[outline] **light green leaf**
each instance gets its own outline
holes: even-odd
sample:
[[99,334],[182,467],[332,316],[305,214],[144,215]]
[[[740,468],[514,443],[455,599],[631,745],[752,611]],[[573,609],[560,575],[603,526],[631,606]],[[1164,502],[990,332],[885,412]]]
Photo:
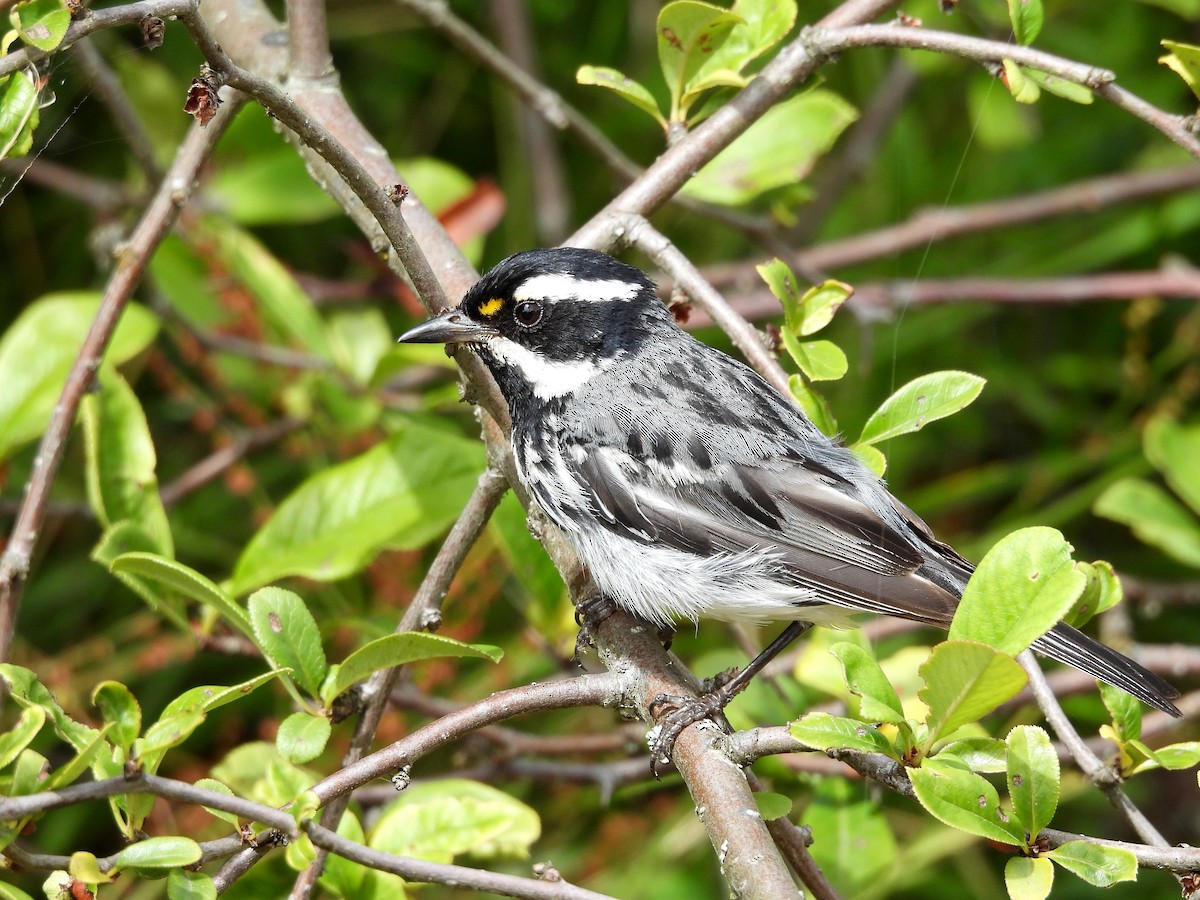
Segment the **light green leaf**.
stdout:
[[9,686],[9,695],[21,708],[41,707],[54,724],[56,734],[78,752],[87,750],[102,732],[76,721],[66,714],[53,696],[29,669],[8,663],[0,663],[0,676]]
[[815,749],[842,748],[884,754],[894,758],[895,753],[890,741],[873,726],[858,720],[834,716],[823,712],[812,712],[789,724],[790,734],[804,744]]
[[1010,900],[1045,900],[1049,895],[1053,884],[1054,874],[1053,866],[1048,859],[1016,856],[1009,859],[1005,866],[1004,877]]
[[1156,485],[1138,478],[1126,478],[1111,484],[1095,502],[1093,510],[1096,514],[1126,524],[1140,540],[1159,549],[1180,562],[1195,567],[1200,567],[1200,525],[1192,515],[1168,493]]
[[[4,882],[0,882],[0,900],[33,900],[33,898],[28,894],[13,885]],[[48,883],[59,873],[54,873],[47,880]]]
[[882,478],[887,468],[887,458],[879,449],[871,445],[855,443],[848,445],[848,449],[852,452],[877,476]]
[[231,625],[253,640],[254,634],[246,611],[211,580],[182,563],[147,552],[128,552],[116,557],[110,564],[110,568],[115,574],[132,576],[146,582],[161,586],[169,591],[199,602],[221,614]]
[[1111,564],[1104,561],[1098,561],[1094,563],[1076,562],[1076,568],[1084,574],[1086,581],[1083,592],[1063,618],[1065,622],[1077,628],[1082,626],[1094,616],[1107,610],[1119,603],[1123,596],[1123,588]]
[[319,756],[324,750],[332,731],[331,723],[327,718],[303,712],[296,712],[285,718],[278,728],[276,739],[276,747],[285,758],[296,763],[305,763]]
[[1146,457],[1164,477],[1173,491],[1191,507],[1192,511],[1200,514],[1200,465],[1196,465],[1200,457],[1200,425],[1183,426],[1163,416],[1158,416],[1151,420],[1145,429],[1144,444]]
[[786,817],[791,813],[793,804],[790,798],[781,794],[765,791],[758,791],[753,794],[754,799],[760,815],[765,822]]
[[837,311],[853,294],[853,288],[846,283],[834,280],[827,280],[819,284],[809,288],[801,298],[799,306],[800,316],[794,324],[795,331],[802,336],[812,335],[829,324]]
[[111,741],[127,753],[134,740],[139,736],[141,729],[141,709],[136,699],[125,685],[114,681],[103,681],[92,692],[91,702],[100,710],[103,721],[111,725],[108,734]]
[[134,742],[131,757],[138,760],[147,773],[155,773],[167,751],[183,743],[204,721],[205,715],[196,711],[170,715],[165,715],[147,729],[142,737]]
[[121,375],[108,366],[100,370],[100,390],[89,393],[83,400],[81,407],[87,462],[87,484],[89,503],[102,525],[109,526],[121,521],[134,521],[153,539],[157,553],[168,557],[173,556],[173,544],[165,509],[159,496],[156,472],[157,457],[145,416],[136,395]]
[[858,440],[859,444],[874,444],[907,433],[919,430],[931,422],[948,416],[963,409],[979,396],[985,383],[984,379],[970,373],[958,371],[940,371],[918,377],[897,390],[868,419]]
[[1028,105],[1036,103],[1040,97],[1041,91],[1036,81],[1026,77],[1027,71],[1011,59],[1003,59],[1003,79],[1011,95],[1016,102]]
[[858,116],[857,111],[837,94],[819,87],[790,98],[773,107],[697,173],[683,188],[683,193],[709,202],[734,206],[746,203],[768,190],[797,183],[807,177],[816,161],[830,149],[840,135]]
[[806,415],[821,432],[831,437],[839,434],[836,419],[825,397],[805,382],[800,375],[791,375],[788,380],[789,390]]
[[812,381],[836,380],[842,378],[848,369],[847,358],[839,346],[828,340],[799,341],[788,331],[782,332],[784,344],[798,367]]
[[1120,689],[1099,681],[1097,683],[1104,703],[1111,716],[1115,736],[1119,742],[1137,740],[1141,738],[1142,718],[1142,708],[1139,701]]
[[1032,837],[1036,837],[1051,820],[1057,807],[1060,791],[1060,769],[1057,755],[1046,732],[1036,726],[1022,725],[1012,729],[1007,737],[1007,780],[1015,818]]
[[576,79],[578,84],[598,86],[609,89],[648,114],[665,127],[666,121],[659,109],[657,101],[646,87],[615,69],[601,66],[583,65],[577,70]]
[[827,780],[817,785],[813,800],[804,810],[802,817],[804,825],[811,829],[814,840],[810,851],[817,863],[839,892],[838,896],[846,898],[864,897],[891,873],[896,863],[896,844],[890,828],[877,803],[863,798],[847,780]]
[[443,657],[470,657],[488,659],[498,663],[504,654],[500,648],[489,645],[476,645],[464,643],[448,637],[420,632],[405,632],[385,636],[372,641],[347,656],[338,668],[331,684],[322,687],[321,697],[327,705],[352,685],[380,670],[418,660]]
[[951,640],[979,641],[1011,656],[1018,654],[1057,623],[1083,592],[1087,579],[1075,566],[1071,556],[1071,547],[1057,530],[1040,526],[1021,529],[1004,537],[987,553],[968,583],[951,625],[949,636]]
[[987,737],[975,737],[956,740],[944,746],[932,759],[938,760],[945,756],[951,756],[961,761],[972,771],[995,773],[1007,771],[1007,748],[1005,742],[997,738]]
[[482,445],[439,430],[410,423],[383,443],[345,463],[327,468],[305,481],[278,507],[272,517],[249,542],[234,570],[232,592],[238,595],[287,575],[300,575],[321,581],[342,578],[362,568],[385,547],[411,548],[420,546],[451,525],[474,488],[485,462]]
[[1011,658],[984,644],[951,639],[934,647],[928,660],[919,670],[925,683],[918,695],[930,710],[926,722],[929,733],[925,743],[926,750],[964,724],[976,721],[1019,693],[1026,681],[1024,670]]
[[1170,52],[1159,58],[1159,62],[1169,67],[1181,77],[1196,97],[1200,100],[1200,46],[1168,40],[1162,40],[1160,44]]
[[741,19],[718,46],[706,54],[706,58],[688,84],[688,92],[694,95],[713,87],[730,86],[740,87],[750,79],[742,73],[746,66],[778,43],[793,27],[797,14],[796,0],[736,0],[730,12]]
[[1021,67],[1022,74],[1043,90],[1069,101],[1082,105],[1091,105],[1094,101],[1094,95],[1091,89],[1083,85],[1068,81],[1057,76],[1038,70],[1025,67]]
[[1044,13],[1041,0],[1008,0],[1009,14],[1013,29],[1014,38],[1018,44],[1029,45],[1034,41],[1042,27],[1044,19]]
[[970,834],[1006,844],[1023,846],[1024,837],[1019,826],[1009,821],[1007,815],[1000,809],[997,791],[986,779],[976,773],[948,766],[937,765],[930,759],[922,767],[908,770],[918,801],[939,821]]
[[10,21],[25,42],[40,50],[51,51],[58,47],[62,41],[70,24],[70,15],[63,0],[27,0],[14,5],[10,13]]
[[[321,886],[343,900],[358,900],[358,898],[391,896],[399,900],[404,900],[405,895],[401,893],[386,894],[369,892],[364,889],[368,869],[337,854],[330,854],[326,862],[325,870],[320,881]],[[336,832],[342,837],[360,844],[365,844],[365,835],[361,824],[356,815],[349,809],[342,816]],[[399,890],[404,891],[401,884]]]
[[27,155],[32,147],[33,135],[40,118],[39,98],[35,78],[31,72],[19,71],[0,79],[0,159]]
[[193,872],[180,868],[170,870],[167,879],[167,894],[168,900],[215,900],[218,895],[215,884],[209,876],[201,872]]
[[733,27],[742,21],[739,17],[720,7],[697,0],[675,0],[661,7],[657,21],[657,40],[660,65],[672,99],[670,121],[681,122],[687,117],[689,84],[712,54],[720,47]]
[[112,871],[129,868],[170,868],[190,865],[200,860],[202,853],[201,849],[195,841],[181,836],[164,836],[148,838],[126,847],[119,852]]
[[165,559],[156,553],[160,542],[136,521],[121,521],[107,528],[91,552],[91,558],[109,569],[116,578],[144,600],[154,612],[164,617],[183,631],[191,633],[191,627],[185,603],[177,593],[152,579],[142,577],[132,572],[113,570],[112,565],[115,560],[127,554],[144,554],[160,559]]
[[[13,450],[43,433],[66,381],[67,374],[99,309],[100,295],[95,292],[48,294],[25,308],[0,339],[0,415],[0,460],[9,456]],[[151,343],[159,327],[155,316],[135,304],[128,304],[104,357],[109,364],[118,365],[138,354]]]
[[1136,880],[1138,868],[1136,858],[1129,850],[1081,841],[1070,841],[1042,854],[1087,882],[1098,887],[1107,887],[1118,882]]
[[509,795],[487,785],[460,779],[447,779],[414,784],[388,805],[371,832],[368,843],[373,849],[438,862],[450,862],[457,854],[468,853],[481,858],[507,857],[524,858],[540,835],[540,821],[532,809]]
[[[195,781],[194,786],[230,797],[235,796],[231,788],[223,782],[213,778],[203,778]],[[205,810],[215,817],[229,824],[237,830],[240,826],[240,821],[237,815],[220,809],[204,806]]]
[[27,706],[22,711],[16,722],[7,731],[0,735],[0,768],[4,768],[14,761],[18,756],[32,741],[44,725],[46,718],[45,710],[38,706]]
[[292,670],[285,668],[279,668],[259,675],[239,684],[231,686],[203,685],[190,688],[167,703],[160,718],[187,713],[206,713],[246,696],[264,684]]
[[860,698],[859,715],[864,721],[894,723],[902,722],[905,717],[897,694],[872,654],[857,644],[842,642],[831,647],[830,651],[842,664],[847,684],[851,692]]
[[1168,745],[1154,750],[1154,757],[1161,767],[1168,770],[1181,770],[1190,768],[1200,763],[1200,741],[1187,741]]
[[372,307],[355,310],[341,310],[330,315],[328,323],[328,337],[334,359],[341,370],[347,372],[357,384],[365,386],[370,384],[378,363],[391,349],[394,343],[393,334],[380,310]]
[[317,624],[301,598],[293,592],[281,588],[265,587],[251,595],[248,602],[249,614],[255,641],[269,661],[277,668],[291,668],[295,682],[312,697],[317,697],[326,672],[327,664]]
[[90,885],[96,885],[109,883],[113,881],[112,875],[101,871],[98,860],[93,853],[85,851],[77,851],[71,855],[68,870],[74,879]]

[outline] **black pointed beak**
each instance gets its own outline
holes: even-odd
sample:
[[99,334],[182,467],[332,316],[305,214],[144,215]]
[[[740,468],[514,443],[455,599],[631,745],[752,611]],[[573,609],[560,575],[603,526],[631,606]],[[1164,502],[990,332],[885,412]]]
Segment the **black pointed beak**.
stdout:
[[409,330],[398,338],[396,342],[419,343],[443,343],[448,344],[476,342],[498,334],[491,326],[474,321],[458,308],[448,310]]

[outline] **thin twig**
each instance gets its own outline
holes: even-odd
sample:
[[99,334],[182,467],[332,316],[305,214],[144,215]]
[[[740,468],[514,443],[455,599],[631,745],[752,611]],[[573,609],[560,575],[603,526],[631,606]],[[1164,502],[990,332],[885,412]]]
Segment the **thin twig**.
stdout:
[[239,108],[241,96],[228,98],[207,129],[197,124],[191,128],[171,166],[131,236],[119,253],[95,319],[74,362],[37,452],[20,512],[0,562],[0,660],[7,659],[24,582],[43,518],[45,504],[65,451],[67,440],[81,400],[89,388],[128,299],[139,282],[153,252],[169,230],[196,185],[197,173]]
[[119,134],[125,142],[151,188],[156,187],[162,177],[162,169],[155,156],[153,143],[142,121],[116,75],[91,40],[81,40],[72,49],[72,56],[86,77],[88,89],[96,95],[107,109]]
[[81,202],[101,213],[110,213],[135,203],[134,193],[117,182],[87,174],[53,161],[32,156],[0,160],[0,174],[35,184]]
[[303,426],[303,421],[285,418],[252,429],[237,435],[231,443],[218,449],[192,466],[160,489],[160,496],[164,506],[171,506],[188,494],[215,479],[252,451],[274,443]]

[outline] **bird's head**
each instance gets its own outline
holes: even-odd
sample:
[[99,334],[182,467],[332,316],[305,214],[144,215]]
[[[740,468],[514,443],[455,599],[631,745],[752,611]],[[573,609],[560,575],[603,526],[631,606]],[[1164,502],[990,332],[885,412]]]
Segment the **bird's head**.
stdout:
[[509,257],[487,272],[466,294],[460,304],[401,335],[400,342],[467,344],[477,351],[491,369],[511,405],[566,396],[667,328],[673,328],[671,314],[656,298],[653,284],[643,272],[597,251],[572,248],[524,251]]

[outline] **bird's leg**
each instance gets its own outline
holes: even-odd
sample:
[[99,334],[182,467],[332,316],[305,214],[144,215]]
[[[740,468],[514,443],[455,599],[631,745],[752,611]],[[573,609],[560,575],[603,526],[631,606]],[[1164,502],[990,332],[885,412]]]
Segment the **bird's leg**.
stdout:
[[664,708],[671,708],[660,724],[660,730],[652,745],[652,770],[655,770],[660,761],[669,761],[675,742],[684,729],[698,721],[721,713],[726,705],[738,694],[746,688],[755,675],[807,630],[812,627],[812,622],[793,622],[744,668],[735,674],[731,672],[721,673],[712,679],[711,686],[702,694],[692,699],[659,695],[650,705],[651,715]]
[[580,599],[576,604],[575,617],[579,630],[572,659],[578,665],[581,653],[595,644],[591,632],[605,619],[617,611],[618,607],[614,601],[602,594],[597,593]]

